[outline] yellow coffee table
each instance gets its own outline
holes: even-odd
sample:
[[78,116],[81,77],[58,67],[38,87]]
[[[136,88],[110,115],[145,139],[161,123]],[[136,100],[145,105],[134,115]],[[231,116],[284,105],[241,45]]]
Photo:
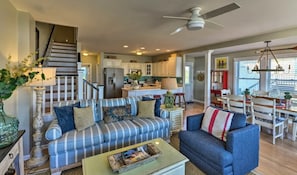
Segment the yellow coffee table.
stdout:
[[189,160],[183,155],[165,141],[159,138],[152,140],[133,145],[101,154],[83,159],[82,161],[83,175],[113,175],[119,173],[113,173],[109,165],[107,158],[110,155],[112,155],[148,143],[154,143],[158,148],[161,152],[161,155],[155,160],[146,164],[136,168],[120,174],[121,175],[145,175],[149,174],[160,175],[185,175],[185,163]]

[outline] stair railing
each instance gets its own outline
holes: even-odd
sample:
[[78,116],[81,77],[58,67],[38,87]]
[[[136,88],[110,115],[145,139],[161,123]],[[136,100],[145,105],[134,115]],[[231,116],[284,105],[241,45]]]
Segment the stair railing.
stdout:
[[43,57],[45,57],[49,55],[49,51],[51,50],[51,43],[53,42],[52,39],[53,33],[55,29],[55,25],[53,25],[51,32],[48,39],[46,47],[43,54]]

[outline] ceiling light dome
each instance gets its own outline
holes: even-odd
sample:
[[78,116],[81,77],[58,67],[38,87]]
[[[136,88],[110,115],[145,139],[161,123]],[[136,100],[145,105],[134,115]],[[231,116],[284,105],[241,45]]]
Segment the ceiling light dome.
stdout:
[[189,30],[199,30],[203,28],[204,28],[205,22],[202,18],[198,17],[200,18],[196,18],[195,20],[190,20],[187,24],[188,31]]

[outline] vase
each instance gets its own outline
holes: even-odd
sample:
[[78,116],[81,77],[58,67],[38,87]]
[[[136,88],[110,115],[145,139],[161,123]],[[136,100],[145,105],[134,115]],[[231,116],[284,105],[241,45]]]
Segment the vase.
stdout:
[[132,86],[134,90],[136,90],[140,88],[139,83],[138,85],[138,80],[134,80]]
[[3,148],[10,145],[11,144],[17,139],[18,135],[18,128],[19,122],[17,118],[6,115],[6,114],[3,109],[4,109],[4,104],[2,99],[0,99],[0,148]]
[[289,109],[291,106],[291,99],[285,99],[285,105],[286,109]]

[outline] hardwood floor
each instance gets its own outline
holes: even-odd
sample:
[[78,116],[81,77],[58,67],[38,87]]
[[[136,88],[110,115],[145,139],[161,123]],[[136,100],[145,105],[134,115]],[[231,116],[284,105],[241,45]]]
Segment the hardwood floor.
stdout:
[[[260,148],[259,167],[254,170],[257,174],[266,175],[297,175],[297,141],[293,142],[290,138],[291,138],[291,127],[289,127],[289,132],[283,140],[277,139],[275,146],[272,143],[272,136],[268,132],[263,129],[260,134]],[[203,104],[195,103],[187,104],[187,108],[184,112],[184,118],[185,120],[187,116],[203,112]],[[185,129],[185,124],[184,127]]]

